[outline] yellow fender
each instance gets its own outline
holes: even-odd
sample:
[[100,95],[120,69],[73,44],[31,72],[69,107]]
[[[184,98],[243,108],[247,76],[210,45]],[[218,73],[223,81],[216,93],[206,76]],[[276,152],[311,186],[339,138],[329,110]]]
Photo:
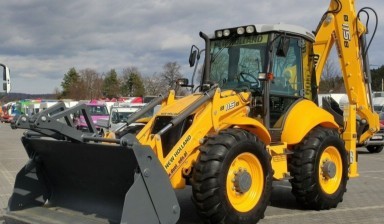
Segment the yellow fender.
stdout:
[[309,100],[303,99],[296,103],[291,107],[285,120],[281,140],[289,145],[293,145],[299,143],[314,127],[319,125],[324,127],[335,128],[339,128],[338,124],[334,121],[334,117],[330,113],[316,105],[315,103]]
[[262,141],[267,145],[269,145],[271,141],[271,137],[268,131],[262,123],[252,118],[248,117],[230,117],[225,119],[222,123],[229,126],[235,126],[251,132],[260,138],[261,142]]

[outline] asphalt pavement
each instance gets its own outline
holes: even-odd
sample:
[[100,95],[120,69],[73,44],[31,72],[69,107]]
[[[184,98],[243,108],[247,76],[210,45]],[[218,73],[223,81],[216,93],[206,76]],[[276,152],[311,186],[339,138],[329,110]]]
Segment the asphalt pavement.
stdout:
[[[335,209],[318,211],[301,209],[291,193],[291,188],[289,182],[285,181],[279,182],[274,182],[270,205],[266,209],[265,218],[260,221],[261,224],[280,223],[288,224],[293,223],[313,223],[317,224],[338,223],[343,224],[360,223],[384,223],[384,152],[377,154],[371,154],[364,148],[359,148],[359,177],[349,180],[343,202]],[[7,206],[8,200],[11,195],[16,174],[24,165],[28,159],[20,140],[23,130],[12,130],[8,124],[0,124],[0,223],[2,223],[2,216]],[[176,191],[181,208],[181,217],[178,224],[191,224],[202,223],[201,219],[196,215],[194,206],[191,200],[191,187],[185,189]]]

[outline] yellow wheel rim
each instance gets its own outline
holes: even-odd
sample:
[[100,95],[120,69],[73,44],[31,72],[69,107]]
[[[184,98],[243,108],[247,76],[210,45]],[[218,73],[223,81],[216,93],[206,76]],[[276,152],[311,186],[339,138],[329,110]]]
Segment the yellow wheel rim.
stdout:
[[230,166],[227,174],[226,185],[226,190],[229,201],[233,208],[240,212],[247,212],[253,209],[257,204],[261,196],[263,191],[264,181],[264,175],[262,166],[258,158],[254,155],[250,153],[246,152],[238,155],[233,161]]
[[342,179],[343,171],[343,166],[341,156],[337,148],[333,146],[328,146],[323,152],[320,159],[319,166],[319,182],[321,187],[324,192],[328,194],[332,194],[336,192],[340,185]]

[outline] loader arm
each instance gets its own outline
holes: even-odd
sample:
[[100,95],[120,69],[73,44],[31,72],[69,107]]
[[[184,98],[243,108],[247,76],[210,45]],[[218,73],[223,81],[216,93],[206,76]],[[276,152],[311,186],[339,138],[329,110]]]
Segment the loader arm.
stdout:
[[359,123],[367,127],[360,129],[360,134],[356,129],[350,126],[356,123],[355,116],[344,116],[344,121],[347,125],[345,128],[345,134],[349,133],[350,137],[344,137],[344,140],[354,139],[357,133],[357,143],[361,144],[379,130],[379,120],[378,115],[373,110],[371,95],[371,80],[367,52],[365,52],[365,34],[367,30],[358,17],[355,10],[355,0],[331,0],[328,11],[324,15],[317,29],[314,47],[314,53],[319,57],[317,63],[316,72],[317,86],[319,86],[321,75],[332,47],[335,43],[337,51],[344,81],[346,91],[350,104],[349,113],[355,113],[361,119]]

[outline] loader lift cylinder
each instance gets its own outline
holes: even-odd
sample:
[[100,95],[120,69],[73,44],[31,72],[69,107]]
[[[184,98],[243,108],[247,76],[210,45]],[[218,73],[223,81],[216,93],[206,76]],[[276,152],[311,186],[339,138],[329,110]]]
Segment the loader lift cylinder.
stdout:
[[216,87],[218,86],[213,86],[210,91],[205,92],[203,96],[201,97],[193,104],[186,109],[180,114],[176,117],[171,120],[168,125],[167,125],[163,128],[156,134],[161,135],[168,131],[168,130],[174,126],[175,126],[183,121],[191,114],[197,109],[201,107],[203,104],[212,99],[217,88]]
[[168,94],[163,96],[161,95],[154,99],[144,107],[135,113],[133,114],[128,118],[126,122],[127,124],[128,125],[135,121],[145,114],[146,113],[152,109],[156,106],[160,104],[162,101],[168,97]]

